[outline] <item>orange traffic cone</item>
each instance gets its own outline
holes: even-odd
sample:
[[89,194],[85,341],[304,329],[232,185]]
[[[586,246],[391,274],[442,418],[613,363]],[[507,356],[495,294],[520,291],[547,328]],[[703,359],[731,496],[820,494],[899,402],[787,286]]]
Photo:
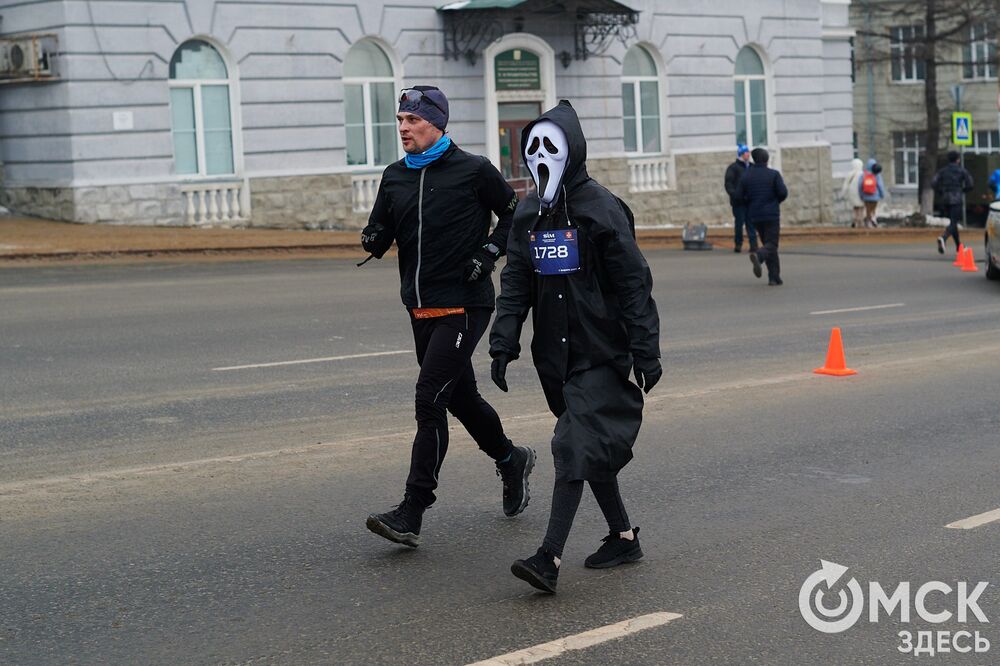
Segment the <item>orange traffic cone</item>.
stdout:
[[976,264],[972,247],[965,247],[964,256],[964,260],[961,269],[964,272],[978,272],[978,268]]
[[955,260],[952,265],[952,266],[961,268],[963,264],[964,258],[964,244],[959,244]]
[[855,370],[846,367],[845,358],[840,327],[834,327],[831,332],[830,340],[825,364],[823,367],[814,369],[814,373],[837,376],[844,376],[858,374]]

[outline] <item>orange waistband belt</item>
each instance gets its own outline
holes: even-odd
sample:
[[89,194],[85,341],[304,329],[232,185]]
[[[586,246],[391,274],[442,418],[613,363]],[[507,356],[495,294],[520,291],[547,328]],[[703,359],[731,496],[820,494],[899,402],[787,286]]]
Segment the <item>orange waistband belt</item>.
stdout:
[[413,308],[411,311],[415,319],[421,319],[434,318],[461,314],[465,314],[465,308]]

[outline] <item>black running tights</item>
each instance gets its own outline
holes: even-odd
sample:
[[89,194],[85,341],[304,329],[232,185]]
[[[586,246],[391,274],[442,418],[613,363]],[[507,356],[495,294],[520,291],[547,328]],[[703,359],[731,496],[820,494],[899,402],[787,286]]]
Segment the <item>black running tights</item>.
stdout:
[[[556,480],[554,489],[549,524],[542,547],[560,559],[582,497],[584,481],[560,481]],[[625,532],[632,528],[621,498],[617,479],[607,482],[588,481],[609,526],[609,530],[614,533]]]

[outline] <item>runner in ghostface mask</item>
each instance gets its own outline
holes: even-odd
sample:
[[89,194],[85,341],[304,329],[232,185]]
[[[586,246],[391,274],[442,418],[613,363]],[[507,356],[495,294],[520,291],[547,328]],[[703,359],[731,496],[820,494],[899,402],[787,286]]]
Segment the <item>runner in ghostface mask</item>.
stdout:
[[[521,329],[530,309],[533,323],[532,356],[549,408],[558,417],[551,446],[556,471],[551,513],[545,540],[534,556],[513,562],[512,573],[542,591],[555,592],[564,546],[582,496],[584,480],[589,483],[611,530],[598,550],[586,559],[586,567],[607,568],[643,557],[637,535],[626,513],[615,477],[630,460],[642,419],[643,399],[661,377],[658,315],[652,296],[652,275],[635,241],[631,213],[617,197],[589,177],[586,170],[586,143],[577,115],[565,99],[522,131],[522,152],[538,190],[518,204],[507,248],[508,260],[502,272],[496,318],[490,336],[493,381],[506,392],[506,365],[519,357]],[[629,381],[630,371],[634,371],[636,385]]]

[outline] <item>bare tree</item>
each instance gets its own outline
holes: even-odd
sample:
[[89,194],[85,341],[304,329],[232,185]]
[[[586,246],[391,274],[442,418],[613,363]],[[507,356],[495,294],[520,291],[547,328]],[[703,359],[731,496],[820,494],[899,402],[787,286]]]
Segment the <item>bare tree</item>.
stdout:
[[[926,215],[932,212],[934,194],[931,183],[942,150],[947,148],[949,133],[941,130],[950,126],[947,117],[943,117],[939,102],[939,67],[964,66],[963,50],[968,45],[972,26],[985,26],[995,45],[1000,25],[1000,0],[857,0],[864,24],[856,31],[862,45],[855,50],[855,63],[861,65],[910,59],[917,64],[924,82],[925,128],[925,152],[920,168],[920,193],[921,209]],[[917,29],[892,33],[892,27],[906,25]]]

